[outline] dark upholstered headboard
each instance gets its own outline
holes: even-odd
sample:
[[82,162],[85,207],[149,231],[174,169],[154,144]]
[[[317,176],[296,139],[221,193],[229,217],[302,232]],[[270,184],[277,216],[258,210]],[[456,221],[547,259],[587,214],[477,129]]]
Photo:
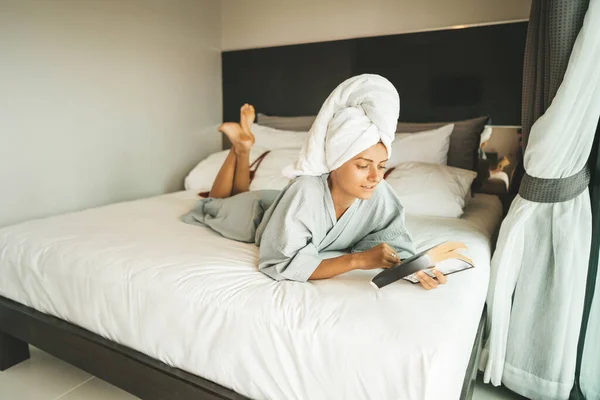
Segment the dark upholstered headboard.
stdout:
[[486,115],[490,116],[494,125],[520,125],[521,91],[523,60],[527,21],[502,24],[315,43],[223,52],[222,57],[223,89],[223,116],[225,121],[238,121],[239,107],[246,102],[253,104],[258,112],[281,116],[315,115],[330,92],[341,82],[351,76],[363,73],[378,73],[389,79],[399,91],[401,102],[400,121],[423,122],[449,121]]

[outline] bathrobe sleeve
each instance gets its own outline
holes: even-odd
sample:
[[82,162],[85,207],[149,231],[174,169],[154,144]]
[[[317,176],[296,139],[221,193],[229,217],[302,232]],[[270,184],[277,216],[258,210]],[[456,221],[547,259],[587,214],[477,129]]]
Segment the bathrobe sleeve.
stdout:
[[401,261],[417,253],[412,238],[405,226],[405,218],[403,206],[397,196],[385,181],[380,184],[382,189],[378,194],[377,204],[373,208],[368,219],[372,222],[372,230],[352,247],[352,253],[368,250],[382,243],[386,243],[395,249]]
[[258,228],[257,243],[259,247],[259,270],[274,279],[306,282],[323,259],[319,256],[317,248],[313,242],[313,230],[319,222],[315,211],[319,205],[322,209],[323,191],[310,181],[299,179],[286,188],[265,215],[264,224]]

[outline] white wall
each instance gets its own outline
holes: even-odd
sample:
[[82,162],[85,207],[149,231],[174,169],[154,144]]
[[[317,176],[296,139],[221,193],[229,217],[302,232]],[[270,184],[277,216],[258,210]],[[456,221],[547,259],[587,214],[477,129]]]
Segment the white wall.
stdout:
[[180,0],[160,1],[138,0],[0,0],[0,226],[27,219],[182,189],[183,177],[197,161],[220,148],[221,137],[213,130],[222,119],[220,43],[220,2],[216,0]]
[[250,48],[313,42],[401,33],[460,25],[527,19],[529,15],[531,0],[301,0],[222,0],[222,21],[223,25],[222,46],[223,51]]

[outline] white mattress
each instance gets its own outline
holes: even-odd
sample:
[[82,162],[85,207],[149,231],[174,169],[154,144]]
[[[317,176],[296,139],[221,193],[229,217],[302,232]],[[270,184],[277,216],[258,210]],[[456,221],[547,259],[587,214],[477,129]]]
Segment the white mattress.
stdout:
[[407,217],[408,227],[420,248],[449,239],[465,241],[477,268],[449,276],[447,284],[431,292],[403,280],[378,291],[369,284],[376,271],[356,271],[328,280],[306,283],[276,282],[257,271],[257,249],[254,245],[230,241],[207,229],[182,223],[177,218],[190,209],[196,199],[192,192],[178,193],[108,206],[66,215],[38,220],[0,229],[0,295],[73,323],[167,363],[213,381],[254,399],[458,399],[484,301],[489,277],[490,240],[501,219],[501,204],[495,196],[478,195],[470,202],[462,219]]

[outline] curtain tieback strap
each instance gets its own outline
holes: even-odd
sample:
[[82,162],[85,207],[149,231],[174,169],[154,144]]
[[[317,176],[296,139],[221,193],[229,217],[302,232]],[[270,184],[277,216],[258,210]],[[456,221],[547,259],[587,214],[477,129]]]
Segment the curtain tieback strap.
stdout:
[[539,178],[531,176],[526,173],[524,175],[519,190],[519,195],[523,198],[532,202],[545,203],[555,203],[567,201],[576,197],[580,194],[588,187],[590,180],[590,171],[587,165],[581,171],[569,177],[554,179]]

